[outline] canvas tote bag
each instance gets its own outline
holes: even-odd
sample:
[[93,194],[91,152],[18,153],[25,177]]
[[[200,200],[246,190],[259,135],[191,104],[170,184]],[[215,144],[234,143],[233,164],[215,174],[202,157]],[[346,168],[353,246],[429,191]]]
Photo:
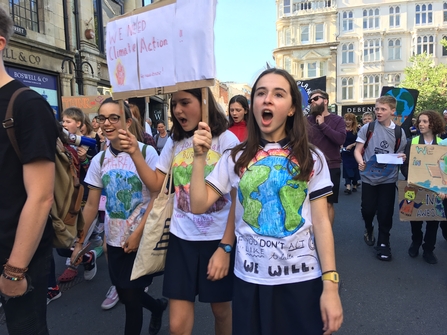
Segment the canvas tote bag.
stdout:
[[[135,280],[142,276],[156,273],[164,270],[165,262],[169,239],[169,228],[174,205],[174,198],[175,194],[172,190],[172,178],[171,176],[173,160],[175,151],[174,145],[172,154],[170,167],[168,172],[165,177],[160,193],[155,200],[151,211],[146,221],[133,267],[131,275],[131,280]],[[167,195],[165,191],[169,179],[169,186]]]

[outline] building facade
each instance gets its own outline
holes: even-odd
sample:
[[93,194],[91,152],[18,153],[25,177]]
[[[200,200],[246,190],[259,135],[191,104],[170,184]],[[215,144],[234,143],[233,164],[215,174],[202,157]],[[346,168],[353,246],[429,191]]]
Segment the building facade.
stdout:
[[[447,49],[440,44],[441,39],[447,39],[447,1],[404,1],[390,0],[386,2],[376,1],[361,2],[352,0],[338,1],[317,1],[277,0],[277,19],[278,47],[274,52],[277,66],[289,69],[297,80],[308,79],[327,75],[327,91],[343,113],[352,112],[359,114],[373,109],[375,99],[379,97],[383,86],[398,86],[404,78],[404,69],[411,65],[410,56],[425,53],[432,55],[435,63],[447,63]],[[310,54],[311,65],[305,64]],[[333,54],[333,59],[327,56]]]

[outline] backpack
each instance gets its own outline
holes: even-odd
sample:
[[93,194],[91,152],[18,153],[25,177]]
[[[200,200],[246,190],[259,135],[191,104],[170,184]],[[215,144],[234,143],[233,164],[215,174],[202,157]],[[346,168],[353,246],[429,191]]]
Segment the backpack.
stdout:
[[[77,157],[70,152],[64,145],[59,137],[56,144],[55,171],[54,200],[50,213],[52,220],[55,234],[53,240],[53,246],[57,248],[70,248],[78,234],[84,227],[84,220],[81,209],[81,203],[84,191],[83,185],[80,182],[76,167]],[[5,120],[5,127],[11,143],[18,157],[21,161],[21,153],[18,146],[14,130],[13,109],[14,102],[18,95],[24,91],[31,89],[27,87],[16,90],[12,96],[8,105]]]
[[[396,123],[394,130],[395,140],[394,153],[397,153],[401,143],[402,128],[398,125]],[[368,124],[368,128],[366,136],[366,140],[363,147],[362,152],[363,157],[364,153],[373,134],[376,120]]]

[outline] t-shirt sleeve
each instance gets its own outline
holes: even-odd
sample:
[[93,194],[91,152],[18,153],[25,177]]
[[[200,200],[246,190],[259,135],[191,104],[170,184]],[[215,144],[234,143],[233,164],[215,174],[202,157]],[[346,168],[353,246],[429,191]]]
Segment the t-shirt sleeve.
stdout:
[[230,150],[227,150],[221,157],[218,161],[216,165],[213,170],[206,178],[206,183],[211,187],[219,194],[223,195],[229,193],[233,187],[237,187],[238,182],[239,180],[238,176],[234,172],[234,166],[235,164],[232,159]]
[[225,132],[220,135],[219,141],[221,145],[222,152],[227,151],[225,150],[231,149],[240,143],[240,142],[236,135],[232,132],[228,130],[225,131]]
[[18,145],[22,156],[22,163],[25,164],[37,159],[44,159],[54,162],[56,151],[56,140],[58,136],[58,132],[54,113],[46,101],[40,96],[35,96],[39,93],[26,91],[21,94],[16,102],[21,101],[14,108],[14,118],[18,121],[15,126]]
[[171,162],[172,154],[173,149],[174,151],[174,141],[170,138],[169,137],[161,153],[157,164],[156,165],[156,169],[160,170],[162,173],[167,174],[169,170]]
[[[86,175],[84,182],[94,187],[99,188],[103,188],[103,185],[101,177],[101,171],[100,160],[103,153],[104,152],[101,152],[95,156],[92,160]],[[106,154],[107,156],[107,151]]]
[[159,159],[159,157],[156,151],[153,146],[149,145],[146,148],[146,155],[145,160],[148,166],[153,170],[155,170]]
[[330,175],[329,169],[326,161],[322,152],[317,149],[315,154],[313,153],[314,162],[314,166],[313,171],[308,183],[309,196],[309,200],[314,200],[319,198],[328,196],[332,194],[332,190],[333,184],[331,180]]
[[366,141],[366,133],[368,126],[369,125],[363,125],[358,132],[356,142],[363,143],[367,142]]

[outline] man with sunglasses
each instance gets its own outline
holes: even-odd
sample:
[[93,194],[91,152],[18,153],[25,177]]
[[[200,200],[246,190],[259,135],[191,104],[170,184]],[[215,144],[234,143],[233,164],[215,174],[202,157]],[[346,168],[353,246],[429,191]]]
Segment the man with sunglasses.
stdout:
[[333,203],[338,203],[339,188],[341,173],[341,162],[340,147],[344,143],[346,136],[346,125],[343,118],[328,111],[329,97],[325,91],[317,89],[310,92],[308,103],[310,106],[310,114],[308,118],[308,131],[309,141],[323,152],[326,158],[330,170],[331,180],[333,184],[333,194],[327,197],[329,217],[332,225],[333,224],[335,215]]

